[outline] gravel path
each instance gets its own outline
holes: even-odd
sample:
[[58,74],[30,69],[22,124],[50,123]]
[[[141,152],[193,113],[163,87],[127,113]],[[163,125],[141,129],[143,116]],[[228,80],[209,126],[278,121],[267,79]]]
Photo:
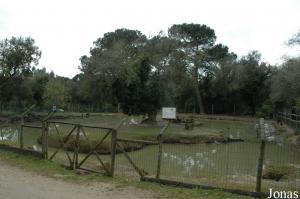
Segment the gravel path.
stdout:
[[58,179],[50,178],[25,171],[17,167],[8,164],[0,160],[0,199],[97,199],[132,199],[145,198],[143,199],[156,198],[155,194],[149,191],[140,190],[132,187],[121,188],[117,188],[113,185],[108,183],[95,183],[91,185],[83,185],[72,183],[66,182]]

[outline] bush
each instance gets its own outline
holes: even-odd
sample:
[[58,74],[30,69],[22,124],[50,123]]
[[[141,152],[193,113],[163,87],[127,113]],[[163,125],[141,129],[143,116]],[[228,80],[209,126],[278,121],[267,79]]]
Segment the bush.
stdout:
[[261,107],[257,109],[256,115],[257,117],[272,118],[273,111],[273,107],[270,101],[266,101]]
[[282,178],[295,172],[295,167],[291,166],[284,165],[286,166],[270,166],[266,168],[263,174],[263,179],[269,179],[277,181],[281,180]]
[[[100,140],[90,140],[90,145],[85,138],[81,137],[79,140],[79,152],[82,153],[88,153],[97,145]],[[144,144],[134,143],[127,143],[123,142],[118,144],[121,145],[121,146],[126,152],[138,150],[144,147]],[[108,154],[112,151],[111,150],[110,142],[106,142],[104,141],[101,145],[97,146],[96,151],[100,154]],[[52,135],[48,136],[48,146],[52,148],[57,148],[60,146],[59,137],[56,135]],[[65,149],[69,150],[70,151],[74,151],[76,144],[76,138],[75,136],[71,136],[65,144]],[[40,136],[37,140],[37,141],[40,145],[42,142],[42,137]],[[117,147],[116,151],[117,153],[121,153],[121,149]],[[65,139],[65,136],[64,138],[61,139]]]

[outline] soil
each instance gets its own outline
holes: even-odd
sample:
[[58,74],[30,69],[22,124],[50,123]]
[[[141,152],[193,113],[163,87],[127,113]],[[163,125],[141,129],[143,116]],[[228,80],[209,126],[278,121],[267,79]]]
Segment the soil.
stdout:
[[71,199],[113,199],[111,198],[134,199],[142,198],[146,199],[153,198],[157,198],[153,192],[149,191],[142,190],[132,187],[118,188],[114,185],[109,183],[103,183],[83,184],[85,185],[66,182],[58,179],[42,176],[26,171],[14,166],[12,166],[0,160],[0,198],[3,199]]

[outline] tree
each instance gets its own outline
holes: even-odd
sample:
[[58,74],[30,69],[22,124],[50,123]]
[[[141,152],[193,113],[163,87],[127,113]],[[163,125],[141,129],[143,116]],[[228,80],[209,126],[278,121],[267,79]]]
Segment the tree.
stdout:
[[299,81],[300,77],[300,58],[294,58],[286,61],[272,78],[272,82],[270,98],[273,103],[275,104],[278,109],[286,108],[290,108],[296,104],[297,100],[299,100],[300,98],[300,85]]
[[256,108],[263,102],[268,98],[269,92],[269,81],[271,77],[272,71],[272,67],[260,61],[261,59],[261,54],[256,51],[252,51],[246,56],[242,57],[239,61],[239,71],[238,75],[239,91],[241,94],[243,99],[249,107],[251,111],[252,116],[254,116],[256,112]]
[[32,85],[33,99],[37,105],[38,106],[42,107],[44,105],[44,101],[43,98],[46,86],[49,79],[49,74],[47,73],[45,68],[41,69],[35,69],[31,72],[33,73],[32,77],[32,81],[33,81]]
[[37,46],[34,45],[34,40],[31,38],[13,37],[10,39],[5,39],[0,41],[0,87],[1,87],[15,77],[20,75],[24,73],[27,73],[31,70],[32,66],[37,65],[40,58],[41,54]]
[[195,24],[185,24],[173,25],[168,31],[169,37],[173,39],[177,42],[179,47],[177,51],[181,51],[181,55],[184,54],[182,58],[188,73],[192,77],[197,101],[200,113],[205,113],[202,96],[200,92],[200,86],[201,82],[205,76],[209,75],[212,67],[214,67],[214,62],[223,58],[227,55],[228,51],[227,47],[220,44],[215,45],[216,37],[214,30],[209,27],[205,25]]
[[300,30],[296,33],[288,40],[287,45],[291,46],[300,45]]
[[119,103],[113,92],[116,90],[120,91],[123,88],[115,88],[113,86],[116,81],[120,81],[128,85],[132,78],[133,72],[130,66],[133,61],[137,58],[140,50],[145,44],[146,38],[142,33],[136,30],[120,29],[107,33],[101,38],[97,39],[94,43],[94,47],[90,50],[90,56],[83,56],[81,59],[81,65],[80,69],[83,74],[81,78],[81,86],[83,86],[81,90],[89,103],[99,103],[103,105],[107,102],[117,105]]
[[134,74],[132,79],[129,84],[126,85],[119,81],[116,81],[113,86],[115,88],[123,88],[120,90],[115,90],[117,99],[121,103],[121,107],[124,113],[131,115],[131,114],[138,115],[140,114],[148,116],[148,119],[143,122],[151,123],[156,122],[157,111],[161,106],[162,99],[163,95],[163,90],[161,86],[162,84],[161,80],[157,71],[153,72],[150,64],[149,59],[145,54],[138,59],[132,63],[132,67]]
[[53,107],[51,106],[55,105],[58,107],[64,107],[66,103],[66,95],[64,83],[62,80],[55,78],[56,79],[52,78],[47,82],[45,89],[43,97],[43,101],[44,101],[46,106],[49,107]]

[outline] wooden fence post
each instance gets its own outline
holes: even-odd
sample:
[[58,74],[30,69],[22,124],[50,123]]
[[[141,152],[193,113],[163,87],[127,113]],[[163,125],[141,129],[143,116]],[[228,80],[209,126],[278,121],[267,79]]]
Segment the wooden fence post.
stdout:
[[295,116],[296,124],[296,133],[298,133],[298,114],[296,112]]
[[48,125],[47,121],[43,120],[42,123],[42,130],[41,128],[42,132],[42,151],[43,157],[44,159],[48,159]]
[[81,125],[78,124],[77,126],[76,139],[74,153],[73,159],[73,163],[72,168],[75,169],[78,167],[78,156],[79,152],[80,138],[80,133]]
[[262,174],[263,170],[263,166],[265,150],[265,134],[264,121],[261,117],[260,122],[261,137],[260,152],[258,162],[257,170],[256,187],[256,192],[260,193],[261,192]]
[[256,192],[261,192],[261,184],[262,180],[263,164],[264,160],[265,146],[265,141],[266,140],[262,139],[260,147],[260,152],[259,157],[257,170],[256,187]]
[[42,150],[43,158],[45,158],[45,121],[42,121],[42,129],[41,127],[42,133]]
[[156,179],[159,179],[160,177],[161,166],[162,154],[162,146],[163,144],[162,135],[166,130],[169,126],[170,125],[170,121],[168,121],[167,125],[162,128],[157,138],[157,139],[159,142],[158,160],[157,164],[157,168]]
[[113,177],[114,177],[115,161],[116,148],[117,136],[117,130],[113,129],[111,133],[111,161],[110,176]]
[[23,149],[24,147],[23,135],[24,131],[23,133],[24,129],[24,126],[23,128],[24,122],[24,117],[22,114],[21,121],[21,127],[20,131],[19,140],[20,148]]

